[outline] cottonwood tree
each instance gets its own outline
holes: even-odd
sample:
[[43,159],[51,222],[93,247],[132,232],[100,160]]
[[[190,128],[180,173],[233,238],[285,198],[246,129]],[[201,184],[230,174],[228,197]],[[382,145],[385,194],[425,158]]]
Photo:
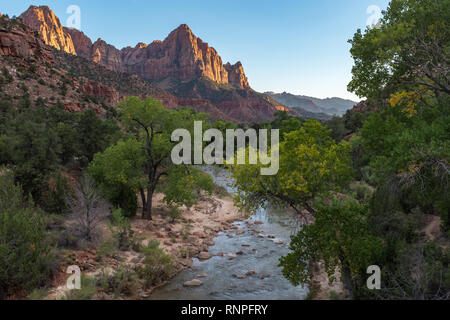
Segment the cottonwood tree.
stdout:
[[421,87],[438,94],[450,94],[449,64],[450,58],[449,46],[450,42],[450,3],[446,0],[392,0],[388,8],[384,13],[378,28],[368,29],[363,33],[359,29],[350,42],[352,46],[351,53],[355,61],[353,69],[353,78],[349,85],[349,89],[362,97],[373,98],[386,98],[400,90],[415,92]]
[[[175,170],[171,158],[171,153],[175,143],[170,140],[174,130],[183,128],[193,132],[194,121],[202,121],[206,119],[204,114],[197,114],[189,109],[169,110],[164,107],[161,102],[150,97],[143,100],[137,97],[129,97],[118,105],[121,117],[121,121],[128,133],[128,140],[121,141],[107,149],[104,153],[96,155],[90,166],[90,170],[96,179],[102,183],[106,182],[106,188],[113,188],[115,183],[119,183],[130,188],[140,195],[143,207],[142,218],[152,220],[152,199],[157,187],[161,185],[163,178],[167,178],[166,186],[168,195],[167,201],[177,203],[178,205],[189,204],[194,196],[191,194],[198,191],[194,188],[203,188],[204,183],[196,184],[192,183],[191,188],[186,188],[186,177],[196,180],[202,176],[194,173],[198,170],[191,166],[181,165]],[[177,186],[183,186],[184,192],[175,196],[175,192],[171,191],[178,188]],[[184,177],[176,180],[167,177],[171,174]]]
[[317,121],[307,121],[300,129],[286,134],[279,146],[280,156],[279,162],[280,166],[278,174],[271,176],[260,175],[261,164],[256,165],[246,164],[233,166],[232,171],[237,189],[237,204],[251,212],[262,206],[266,206],[270,204],[275,204],[293,209],[296,213],[302,214],[304,207],[311,212],[315,211],[311,203],[317,196],[340,187],[348,182],[352,172],[349,166],[349,146],[345,141],[337,145],[330,136],[330,131]]
[[378,264],[382,250],[382,241],[371,233],[369,221],[369,211],[367,206],[360,204],[355,200],[349,198],[341,200],[333,198],[316,202],[317,210],[313,211],[314,223],[304,226],[292,239],[290,246],[291,253],[280,259],[280,264],[283,268],[283,275],[295,285],[304,284],[310,284],[312,276],[309,266],[310,261],[324,260],[325,269],[331,282],[335,282],[335,271],[339,268],[344,285],[351,296],[352,294],[355,278],[364,276],[368,266]]

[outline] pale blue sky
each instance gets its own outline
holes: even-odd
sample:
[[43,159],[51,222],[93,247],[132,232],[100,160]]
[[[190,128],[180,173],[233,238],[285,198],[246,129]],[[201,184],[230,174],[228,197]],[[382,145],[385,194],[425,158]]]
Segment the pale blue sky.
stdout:
[[389,0],[280,0],[276,1],[256,0],[230,0],[226,1],[206,0],[118,0],[106,1],[82,0],[29,1],[23,0],[0,0],[0,12],[17,16],[31,5],[49,5],[65,26],[68,16],[66,10],[69,5],[78,5],[81,10],[81,30],[95,41],[99,37],[119,48],[135,45],[139,42],[149,43],[155,40],[162,40],[174,29],[182,23],[188,24],[196,35],[215,48],[225,62],[242,61],[251,85],[257,91],[284,91],[323,98],[334,96],[357,99],[353,94],[347,92],[347,85],[351,78],[352,59],[349,52],[350,46],[347,42],[358,28],[364,29],[371,13],[367,13],[367,8],[373,4],[385,10]]

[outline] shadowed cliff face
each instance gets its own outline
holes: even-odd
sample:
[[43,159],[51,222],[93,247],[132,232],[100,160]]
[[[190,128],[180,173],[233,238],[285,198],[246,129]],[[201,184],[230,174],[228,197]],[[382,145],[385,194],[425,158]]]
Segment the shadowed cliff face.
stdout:
[[36,31],[38,31],[41,37],[46,44],[71,54],[77,54],[70,34],[66,33],[61,25],[60,21],[49,7],[45,6],[35,7],[37,6],[32,6],[20,16],[24,23]]

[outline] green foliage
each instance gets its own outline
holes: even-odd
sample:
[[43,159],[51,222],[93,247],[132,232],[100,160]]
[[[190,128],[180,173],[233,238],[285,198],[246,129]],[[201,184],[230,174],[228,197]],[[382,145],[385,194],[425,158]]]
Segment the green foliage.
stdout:
[[388,8],[384,13],[378,28],[367,29],[364,34],[359,29],[350,42],[352,46],[351,53],[355,61],[355,65],[353,69],[353,79],[349,85],[349,89],[362,97],[373,98],[388,98],[390,94],[403,90],[415,90],[421,86],[436,92],[450,93],[448,81],[448,72],[450,36],[449,37],[450,5],[446,0],[429,1],[425,0],[392,0]]
[[136,274],[131,270],[127,268],[118,268],[113,275],[107,275],[103,274],[98,280],[97,282],[100,286],[104,292],[113,294],[115,298],[125,297],[128,298],[137,298],[138,293],[139,289],[139,280]]
[[331,137],[337,142],[339,142],[343,140],[350,132],[351,131],[346,128],[346,124],[344,119],[339,117],[333,117],[332,119],[326,122],[326,126],[331,130]]
[[283,275],[295,285],[310,283],[311,279],[311,271],[308,267],[310,261],[324,260],[325,268],[330,280],[334,282],[335,268],[340,268],[344,277],[351,279],[361,276],[365,273],[368,266],[378,264],[382,249],[382,241],[371,233],[368,217],[369,213],[367,206],[351,199],[339,200],[335,198],[316,203],[316,210],[313,214],[315,220],[313,224],[304,226],[292,239],[290,247],[291,252],[287,256],[280,258],[280,264],[283,268]]
[[119,249],[122,250],[127,250],[135,245],[134,233],[132,229],[131,230],[131,225],[129,221],[123,214],[121,209],[117,209],[113,211],[111,218],[111,223],[109,224],[109,228],[111,231]]
[[163,200],[169,207],[179,207],[184,205],[190,207],[197,203],[201,196],[201,190],[205,191],[209,194],[211,194],[213,189],[213,180],[209,175],[198,169],[191,166],[175,166],[171,167],[165,180],[163,189],[165,196]]
[[[450,229],[449,171],[448,157],[450,153],[449,132],[450,93],[448,76],[450,39],[449,32],[450,2],[441,0],[434,1],[416,0],[392,0],[378,27],[367,31],[363,34],[359,30],[351,41],[352,47],[351,52],[355,60],[352,81],[349,85],[349,89],[376,102],[376,111],[360,114],[350,113],[346,114],[346,125],[360,131],[352,140],[353,162],[359,177],[375,187],[375,191],[370,201],[370,213],[369,222],[373,232],[383,240],[384,246],[381,261],[383,282],[381,291],[376,294],[367,290],[363,281],[355,284],[355,295],[363,298],[404,299],[448,299],[450,290],[448,279],[448,245],[437,246],[438,243],[447,243],[449,238],[444,235],[436,239],[425,238],[418,231],[424,227],[419,217],[426,215],[441,216],[441,229],[444,233]],[[362,198],[363,190],[355,190]]]
[[237,165],[233,167],[233,173],[238,191],[236,199],[238,204],[251,212],[259,207],[273,203],[292,208],[299,214],[304,206],[309,209],[311,201],[321,194],[337,189],[348,182],[352,173],[349,164],[349,145],[345,142],[337,144],[332,140],[327,129],[316,120],[305,122],[301,129],[286,134],[280,145],[279,173],[274,176],[264,176],[260,174],[261,165]]
[[178,207],[174,206],[170,206],[169,209],[169,213],[171,220],[172,223],[174,223],[176,219],[177,219],[181,218],[182,214]]
[[126,217],[131,217],[136,214],[137,206],[137,202],[136,193],[145,186],[146,181],[143,173],[144,167],[145,156],[140,142],[134,139],[121,140],[114,145],[110,147],[103,153],[96,154],[93,161],[89,164],[89,171],[100,187],[108,199],[113,205],[121,208]]
[[174,144],[171,140],[172,133],[175,129],[186,128],[192,132],[195,120],[205,121],[205,115],[197,114],[189,109],[169,110],[164,107],[159,100],[155,100],[150,97],[142,100],[137,97],[129,97],[119,104],[120,119],[128,132],[128,139],[120,141],[106,150],[104,153],[96,155],[94,160],[91,164],[89,170],[114,204],[125,209],[119,201],[125,197],[130,200],[133,194],[140,193],[143,206],[143,218],[151,219],[152,205],[152,197],[162,178],[166,177],[165,189],[166,195],[166,202],[170,205],[191,205],[196,200],[197,190],[190,190],[184,186],[189,182],[193,187],[204,188],[210,188],[209,180],[192,168],[183,167],[175,167],[172,163],[170,157]]
[[372,198],[374,192],[373,188],[368,185],[367,183],[363,182],[356,182],[351,184],[350,185],[350,190],[354,192],[355,192],[356,198],[356,199],[360,201],[367,202]]
[[63,300],[91,300],[93,297],[97,292],[97,283],[96,279],[82,274],[81,277],[81,289],[75,289],[68,291],[62,299]]
[[0,82],[0,84],[4,83],[7,84],[12,82],[13,80],[13,79],[12,75],[11,75],[6,67],[3,67],[2,70],[2,77],[3,77]]
[[[0,146],[6,146],[0,149],[0,163],[15,166],[15,180],[21,184],[26,194],[31,194],[38,205],[46,206],[48,193],[51,188],[48,184],[60,170],[61,166],[70,164],[76,166],[83,165],[92,153],[102,151],[109,143],[115,139],[118,128],[115,123],[103,121],[89,112],[77,114],[73,114],[56,107],[46,107],[44,100],[37,99],[35,108],[23,109],[13,112],[8,112],[4,115],[0,113]],[[86,120],[92,126],[81,123]],[[96,120],[91,119],[92,115],[96,117]]]
[[[361,143],[365,156],[370,159],[370,165],[375,171],[374,179],[381,189],[385,185],[390,186],[390,191],[382,193],[391,197],[396,197],[396,207],[408,211],[417,206],[421,207],[423,211],[432,214],[441,214],[444,222],[444,230],[448,230],[448,214],[450,206],[449,198],[445,196],[449,191],[448,156],[450,152],[450,145],[448,137],[450,118],[448,111],[449,97],[440,97],[431,105],[417,105],[418,114],[412,117],[405,116],[399,109],[389,107],[372,114],[367,120],[361,130]],[[384,203],[390,203],[384,200],[380,200]]]
[[96,153],[104,151],[111,143],[112,139],[119,129],[115,123],[111,121],[102,121],[93,110],[88,110],[81,113],[77,122],[77,134],[79,141],[79,145],[80,157],[83,157],[88,162],[92,161]]
[[169,279],[172,274],[174,270],[174,265],[171,256],[167,254],[159,247],[159,243],[155,240],[151,240],[148,245],[141,248],[141,251],[144,255],[144,266],[136,268],[136,271],[140,278],[144,280],[146,288],[159,284]]
[[28,299],[37,301],[39,300],[43,300],[50,294],[50,290],[49,289],[44,287],[45,288],[41,288],[35,289],[27,296]]
[[24,199],[21,187],[15,184],[12,172],[0,167],[0,292],[7,296],[15,293],[20,290],[26,292],[34,288],[43,284],[50,274],[50,265],[53,260],[52,250],[47,241],[45,231],[45,224],[42,218],[37,211],[32,202],[28,202]]
[[69,208],[68,199],[72,196],[72,192],[64,175],[59,171],[52,176],[49,181],[46,185],[46,190],[42,190],[42,202],[41,206],[45,211],[49,213],[64,214],[68,212]]

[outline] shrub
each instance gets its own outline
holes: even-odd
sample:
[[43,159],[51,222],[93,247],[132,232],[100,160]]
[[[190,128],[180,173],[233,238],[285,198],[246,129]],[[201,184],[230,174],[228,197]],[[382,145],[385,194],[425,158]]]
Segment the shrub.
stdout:
[[355,182],[350,185],[350,189],[355,192],[358,200],[369,201],[374,193],[374,189],[364,182]]
[[37,288],[39,289],[34,289],[27,297],[28,299],[33,300],[44,300],[44,298],[48,296],[50,292],[48,288]]
[[63,300],[90,300],[97,292],[96,280],[94,278],[88,277],[84,275],[81,275],[81,287],[79,290],[75,289],[68,291],[62,299]]
[[46,238],[45,227],[45,223],[32,202],[25,200],[21,187],[15,184],[12,172],[0,168],[0,291],[5,295],[10,295],[20,290],[26,292],[40,285],[42,285],[51,273],[50,266],[53,259],[52,251]]
[[137,197],[135,192],[133,189],[121,184],[117,184],[116,186],[111,186],[108,190],[104,189],[109,201],[115,206],[119,207],[124,211],[122,211],[125,217],[135,217],[138,207]]
[[69,205],[67,200],[71,195],[71,191],[66,178],[62,174],[61,172],[58,172],[50,179],[42,193],[41,200],[41,206],[46,212],[58,214],[63,214],[67,213],[69,209]]
[[3,67],[2,72],[3,78],[4,76],[5,83],[9,83],[13,81],[13,78],[6,67]]
[[159,246],[159,242],[155,240],[151,240],[147,246],[141,248],[141,251],[144,255],[144,265],[136,268],[137,273],[141,279],[145,280],[145,287],[148,288],[155,285],[159,284],[169,279],[174,269],[174,265],[171,256],[165,253]]
[[132,298],[136,297],[139,289],[139,280],[136,274],[131,270],[127,268],[119,268],[114,275],[106,275],[104,274],[99,278],[98,283],[103,290],[107,293],[112,293],[117,298],[123,296]]
[[108,238],[97,246],[97,259],[98,261],[102,261],[105,257],[109,257],[114,258],[115,256],[116,258],[118,245],[116,239],[112,238]]
[[134,236],[134,232],[131,228],[131,225],[129,221],[123,214],[121,209],[117,209],[113,211],[111,219],[111,223],[109,224],[109,228],[111,231],[119,249],[122,250],[126,250],[134,246],[135,242]]
[[170,206],[169,210],[169,214],[171,219],[171,223],[174,223],[176,219],[177,219],[181,218],[182,214],[178,207],[174,206]]

